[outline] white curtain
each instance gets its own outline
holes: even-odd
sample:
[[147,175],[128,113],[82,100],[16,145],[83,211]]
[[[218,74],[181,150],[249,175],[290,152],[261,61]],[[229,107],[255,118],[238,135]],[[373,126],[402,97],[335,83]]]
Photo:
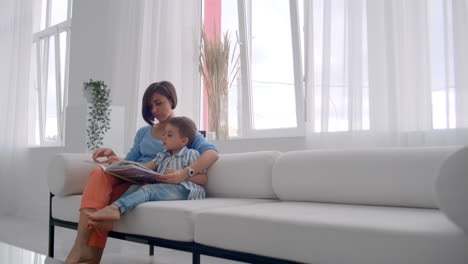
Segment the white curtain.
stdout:
[[[149,0],[144,2],[144,6],[141,50],[140,75],[139,79],[140,83],[140,94],[139,98],[142,98],[144,91],[149,84],[156,81],[167,80],[172,82],[177,89],[178,103],[176,110],[176,114],[186,116],[198,122],[199,118],[200,86],[200,80],[198,69],[199,44],[201,25],[201,10],[202,4],[201,0],[186,1],[184,0],[175,0],[153,1]],[[140,117],[136,126],[139,127],[145,123]],[[141,107],[141,101],[138,110]]]
[[307,118],[307,142],[309,148],[326,147],[354,147],[468,144],[468,24],[468,0],[333,0],[305,1],[306,84]]
[[195,121],[199,120],[200,82],[198,67],[199,42],[201,25],[201,0],[162,0],[156,1],[152,0],[138,1],[117,0],[108,6],[112,15],[110,23],[112,31],[108,33],[114,44],[109,50],[113,55],[111,85],[121,92],[114,102],[125,106],[126,112],[124,149],[128,150],[133,143],[135,131],[146,124],[141,117],[141,99],[145,90],[151,83],[164,80],[171,81],[176,87],[179,101],[176,110],[176,114],[190,117]]
[[2,0],[0,11],[0,113],[0,214],[13,214],[20,197],[16,196],[19,180],[27,171],[28,160],[26,160],[27,152],[27,141],[29,93],[29,75],[30,57],[32,46],[33,2],[29,0]]

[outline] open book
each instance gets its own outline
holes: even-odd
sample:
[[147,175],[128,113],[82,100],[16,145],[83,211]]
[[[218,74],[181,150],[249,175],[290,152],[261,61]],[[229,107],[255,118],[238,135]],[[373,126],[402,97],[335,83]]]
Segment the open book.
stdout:
[[101,164],[95,163],[102,167],[104,171],[114,176],[135,184],[154,183],[156,178],[161,175],[152,170],[145,167],[142,164],[131,161],[122,160],[122,161],[117,162],[110,164]]

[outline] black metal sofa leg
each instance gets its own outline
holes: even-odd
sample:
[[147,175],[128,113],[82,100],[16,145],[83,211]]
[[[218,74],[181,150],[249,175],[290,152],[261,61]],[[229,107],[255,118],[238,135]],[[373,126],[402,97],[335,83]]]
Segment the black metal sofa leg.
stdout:
[[154,245],[149,245],[149,254],[150,256],[154,256]]
[[200,264],[200,254],[196,252],[193,252],[192,255],[192,264]]
[[51,193],[49,193],[49,231],[48,250],[48,256],[52,258],[54,257],[54,235],[55,227],[53,223],[52,214],[52,197],[55,196]]
[[51,223],[49,221],[49,231],[48,248],[48,256],[52,258],[54,257],[54,236],[55,226]]

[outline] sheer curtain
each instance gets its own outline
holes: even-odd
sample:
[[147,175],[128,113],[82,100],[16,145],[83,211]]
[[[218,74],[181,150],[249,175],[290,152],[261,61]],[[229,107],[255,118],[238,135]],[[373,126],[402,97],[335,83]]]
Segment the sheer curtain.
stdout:
[[307,142],[309,148],[326,147],[354,147],[468,144],[468,30],[468,1],[464,0],[367,0],[315,0],[304,2],[306,29],[305,33],[306,65]]
[[17,199],[15,189],[20,188],[16,185],[21,181],[17,180],[27,172],[27,130],[29,90],[29,75],[30,57],[32,45],[33,3],[31,0],[3,0],[0,12],[0,95],[0,200],[0,214],[11,214],[16,207]]
[[[178,96],[178,104],[176,110],[176,115],[184,115],[198,122],[199,118],[200,85],[200,80],[198,70],[198,64],[199,44],[201,25],[201,0],[188,1],[182,0],[166,0],[162,1],[144,1],[143,22],[141,44],[141,54],[139,82],[140,92],[139,98],[142,98],[144,91],[150,82],[165,80],[171,81],[175,85]],[[137,127],[140,127],[146,123],[140,118],[137,121]],[[138,109],[142,108],[140,99]]]
[[187,116],[195,120],[199,119],[199,89],[200,81],[198,71],[198,58],[201,17],[201,0],[188,1],[180,0],[165,0],[155,1],[151,0],[139,1],[115,0],[109,5],[110,18],[109,25],[110,30],[109,34],[112,44],[108,49],[111,59],[111,83],[114,88],[119,91],[119,95],[113,102],[123,105],[126,109],[125,114],[124,150],[128,150],[132,146],[136,130],[147,124],[141,117],[141,99],[145,90],[150,83],[163,80],[171,81],[176,86],[179,101],[176,110],[177,115]]

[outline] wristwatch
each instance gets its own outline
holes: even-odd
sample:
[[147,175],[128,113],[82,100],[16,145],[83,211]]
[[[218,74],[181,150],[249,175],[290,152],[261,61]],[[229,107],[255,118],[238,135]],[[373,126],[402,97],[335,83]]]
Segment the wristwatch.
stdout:
[[191,167],[187,167],[188,169],[189,177],[191,177],[195,175],[195,169],[194,171]]

